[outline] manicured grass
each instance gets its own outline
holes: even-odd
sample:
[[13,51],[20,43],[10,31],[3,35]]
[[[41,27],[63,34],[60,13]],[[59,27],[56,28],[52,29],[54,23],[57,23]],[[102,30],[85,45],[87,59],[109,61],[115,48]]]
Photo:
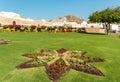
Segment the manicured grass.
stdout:
[[71,33],[48,33],[42,32],[44,33],[0,33],[0,39],[9,40],[10,40],[9,43],[10,44],[0,45],[0,82],[50,82],[45,72],[45,68],[44,67],[25,69],[16,69],[16,66],[30,59],[27,58],[25,57],[20,56],[25,53],[32,53],[40,50],[41,49],[50,49],[55,50],[61,48],[65,48],[68,50],[80,50],[89,52],[87,54],[87,55],[92,56],[104,58],[107,61],[98,63],[91,63],[94,65],[99,69],[105,74],[105,77],[102,77],[88,74],[81,72],[76,71],[74,70],[70,70],[64,77],[59,80],[59,82],[119,82],[120,80],[120,61],[120,38],[119,38],[115,35],[107,35],[91,34]]

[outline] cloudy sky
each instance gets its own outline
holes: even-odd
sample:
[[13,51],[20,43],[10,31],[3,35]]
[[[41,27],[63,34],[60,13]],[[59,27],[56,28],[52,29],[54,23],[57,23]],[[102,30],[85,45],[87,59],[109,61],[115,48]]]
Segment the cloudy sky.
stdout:
[[98,10],[102,10],[106,8],[111,7],[109,8],[120,6],[120,0],[0,0],[0,12],[2,11],[9,12],[13,12],[18,13],[24,17],[31,18],[36,20],[40,19],[44,19],[48,20],[58,17],[60,17],[68,15],[74,15],[83,19],[87,20],[88,16],[93,12]]

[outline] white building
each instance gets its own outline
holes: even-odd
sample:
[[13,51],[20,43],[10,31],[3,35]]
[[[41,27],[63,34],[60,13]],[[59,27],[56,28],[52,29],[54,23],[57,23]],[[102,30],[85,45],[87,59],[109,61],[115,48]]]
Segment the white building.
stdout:
[[118,24],[111,24],[111,30],[118,31],[120,31],[120,25]]
[[82,28],[84,27],[88,27],[87,26],[88,23],[85,21],[84,21],[80,24]]
[[[88,23],[85,21],[84,21],[80,24],[79,24],[76,22],[69,22],[63,21],[65,22],[59,21],[55,21],[57,22],[53,22],[52,25],[55,26],[64,26],[66,24],[72,26],[74,28],[103,28],[103,23]],[[120,24],[111,24],[111,30],[116,31],[120,31]]]
[[53,22],[53,26],[63,26],[64,24],[64,22]]
[[[103,23],[91,23],[87,24],[87,27],[90,28],[103,28]],[[111,30],[116,31],[120,31],[120,24],[111,24],[110,27]]]
[[53,22],[53,26],[64,26],[66,24],[72,26],[74,28],[78,28],[87,27],[87,23],[88,22],[84,21],[80,24],[79,24],[76,22],[69,22],[63,21],[65,22]]
[[86,25],[88,26],[86,27],[91,28],[103,28],[103,24],[101,23],[90,23]]

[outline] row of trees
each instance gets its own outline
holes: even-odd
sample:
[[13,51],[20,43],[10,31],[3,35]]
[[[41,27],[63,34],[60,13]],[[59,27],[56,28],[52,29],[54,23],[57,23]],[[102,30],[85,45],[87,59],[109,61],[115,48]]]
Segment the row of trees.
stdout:
[[110,29],[110,24],[113,23],[120,23],[120,5],[119,7],[113,8],[108,8],[101,11],[97,11],[92,13],[89,17],[89,22],[96,22],[103,23],[105,30],[106,28],[106,31],[107,35]]

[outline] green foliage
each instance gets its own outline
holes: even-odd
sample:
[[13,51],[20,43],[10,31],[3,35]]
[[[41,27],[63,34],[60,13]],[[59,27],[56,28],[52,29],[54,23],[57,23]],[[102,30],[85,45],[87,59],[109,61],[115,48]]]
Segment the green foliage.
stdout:
[[10,27],[8,25],[4,25],[3,28],[4,29],[6,29]]
[[89,16],[90,23],[91,22],[96,22],[109,23],[119,23],[120,21],[120,7],[116,7],[118,8],[108,8],[104,10],[100,11],[95,11],[97,12],[91,13],[93,14]]
[[30,28],[30,26],[26,25],[24,25],[24,28]]
[[106,31],[107,35],[110,29],[110,24],[113,23],[120,23],[120,7],[116,7],[118,8],[108,8],[104,10],[100,11],[97,11],[93,13],[93,14],[89,16],[89,21],[91,22],[95,22],[104,23],[104,28],[106,28]]

